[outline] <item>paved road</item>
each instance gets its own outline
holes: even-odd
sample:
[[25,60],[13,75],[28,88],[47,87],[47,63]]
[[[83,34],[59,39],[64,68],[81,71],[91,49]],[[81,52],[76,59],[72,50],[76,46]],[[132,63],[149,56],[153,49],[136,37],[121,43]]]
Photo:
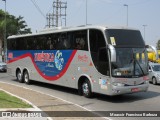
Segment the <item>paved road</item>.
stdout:
[[[149,91],[147,92],[133,94],[129,94],[115,97],[112,97],[101,95],[96,94],[94,98],[90,99],[78,95],[76,90],[65,88],[59,87],[52,85],[41,83],[35,82],[34,81],[32,85],[28,85],[20,83],[17,82],[14,77],[8,76],[7,74],[3,73],[1,73],[0,76],[0,81],[6,82],[17,85],[25,87],[38,91],[40,91],[46,94],[50,94],[51,95],[79,105],[86,108],[87,109],[95,111],[160,111],[160,103],[159,105],[160,97],[160,85],[154,85],[150,84]],[[120,120],[124,119],[128,120],[133,119],[138,119],[136,118],[131,117],[129,118],[125,118],[113,117],[109,119],[116,120]],[[149,119],[147,120],[159,120],[160,118],[154,117],[143,118],[145,117],[141,118],[137,118],[143,120]]]

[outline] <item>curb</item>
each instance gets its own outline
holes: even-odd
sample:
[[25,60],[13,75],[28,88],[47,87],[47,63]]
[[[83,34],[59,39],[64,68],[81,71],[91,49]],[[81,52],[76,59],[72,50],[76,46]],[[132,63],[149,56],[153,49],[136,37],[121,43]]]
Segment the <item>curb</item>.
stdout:
[[[0,81],[0,83],[11,85],[23,88],[24,89],[33,91],[41,94],[44,95],[51,96],[49,97],[56,98],[58,100],[60,100],[66,103],[74,105],[74,106],[79,108],[83,110],[90,111],[92,114],[92,111],[91,110],[77,104],[71,102],[63,99],[55,96],[53,95],[47,94],[40,91],[37,91],[26,87],[20,86],[10,83],[8,83]],[[98,114],[93,112],[93,114],[97,115],[98,116],[103,119],[108,120],[113,120],[110,118],[106,117],[102,117],[102,116]],[[48,117],[49,120],[53,120],[55,118],[51,117],[53,118]],[[69,118],[66,118],[66,120],[69,120]],[[86,120],[88,120],[87,117]],[[37,106],[36,108],[38,108]],[[74,117],[73,119],[75,119]],[[77,117],[76,119],[78,119]]]
[[[29,101],[23,98],[13,94],[7,91],[0,88],[0,91],[6,92],[8,94],[22,100],[23,101],[31,105],[33,108],[12,108],[0,109],[0,111],[5,111],[3,112],[8,111],[39,111],[44,112],[42,110],[35,105]],[[47,117],[47,120],[54,120],[50,117]]]

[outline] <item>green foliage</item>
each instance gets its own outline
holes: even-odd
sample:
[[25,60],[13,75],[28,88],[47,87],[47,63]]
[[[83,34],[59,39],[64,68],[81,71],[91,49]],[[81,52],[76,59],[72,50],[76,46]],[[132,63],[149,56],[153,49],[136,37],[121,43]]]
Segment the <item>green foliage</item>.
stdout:
[[31,108],[32,106],[21,100],[17,98],[6,93],[2,91],[0,91],[0,108]]
[[[2,10],[0,8],[0,48],[2,48],[3,48],[4,36],[7,38],[8,36],[20,34],[24,34],[31,33],[31,29],[30,28],[26,28],[28,27],[25,21],[24,21],[22,16],[16,17],[12,15],[10,15],[7,11],[6,13]],[[0,50],[0,54],[1,56],[1,51],[2,49]],[[5,32],[5,30],[6,31],[6,35]],[[6,30],[5,29],[6,27]]]
[[4,37],[3,38],[5,29],[5,23],[6,25],[6,37],[11,36],[9,35],[24,34],[31,33],[31,29],[30,28],[26,28],[28,27],[25,21],[24,21],[22,16],[16,17],[12,15],[11,15],[8,13],[6,13],[6,22],[5,19],[5,12],[1,10],[0,11],[0,39],[1,41]]
[[18,34],[24,34],[31,33],[31,29],[29,28],[27,28],[27,24],[26,23],[23,19],[24,18],[20,16],[17,18],[14,17],[16,16],[11,16],[11,14],[8,18],[7,23],[7,31],[8,35],[7,33],[8,36],[11,35],[15,34],[13,35]]

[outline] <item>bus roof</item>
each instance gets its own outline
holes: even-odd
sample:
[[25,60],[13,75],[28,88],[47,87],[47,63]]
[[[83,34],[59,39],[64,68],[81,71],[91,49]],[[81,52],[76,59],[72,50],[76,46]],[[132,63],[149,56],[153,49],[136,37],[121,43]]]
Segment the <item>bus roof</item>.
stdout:
[[40,35],[43,35],[53,33],[66,32],[71,31],[75,31],[89,29],[97,29],[101,30],[110,29],[122,29],[135,30],[139,30],[134,28],[123,26],[114,26],[98,25],[80,25],[82,26],[72,27],[62,27],[48,28],[43,30],[36,33],[27,34],[19,35],[13,35],[8,37],[8,39],[16,38],[25,37]]

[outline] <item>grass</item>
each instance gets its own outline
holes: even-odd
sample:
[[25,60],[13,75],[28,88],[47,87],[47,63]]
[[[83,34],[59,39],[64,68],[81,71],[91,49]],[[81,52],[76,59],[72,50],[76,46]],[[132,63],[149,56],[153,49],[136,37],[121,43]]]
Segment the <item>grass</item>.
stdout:
[[0,108],[31,108],[33,107],[29,104],[25,102],[20,99],[8,94],[3,91],[0,91]]

